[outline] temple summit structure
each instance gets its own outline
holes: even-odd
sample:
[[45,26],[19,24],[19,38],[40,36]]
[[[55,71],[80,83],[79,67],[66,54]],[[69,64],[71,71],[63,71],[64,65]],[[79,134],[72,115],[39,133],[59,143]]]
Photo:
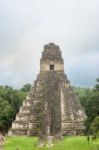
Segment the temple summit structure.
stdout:
[[62,139],[60,138],[64,135],[76,135],[81,134],[84,129],[84,120],[86,116],[78,98],[75,94],[69,80],[68,80],[67,76],[64,72],[64,62],[59,46],[58,46],[53,43],[50,43],[46,45],[45,44],[41,59],[40,60],[40,71],[38,75],[37,74],[37,78],[34,82],[33,86],[28,94],[26,98],[23,102],[23,104],[20,108],[19,112],[16,116],[16,118],[14,122],[13,120],[12,126],[9,132],[9,135],[25,135],[32,136],[39,135],[40,139],[44,139],[51,136],[57,139]]

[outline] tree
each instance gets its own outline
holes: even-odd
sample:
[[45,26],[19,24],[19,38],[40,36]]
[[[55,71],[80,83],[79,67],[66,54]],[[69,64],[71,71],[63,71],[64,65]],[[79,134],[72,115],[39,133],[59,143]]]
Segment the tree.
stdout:
[[92,132],[97,134],[99,131],[99,116],[95,117],[95,118],[91,124],[90,128]]
[[86,108],[88,102],[88,98],[92,92],[93,91],[89,88],[88,88],[74,87],[75,94],[77,95],[80,101],[81,105],[85,108]]
[[99,78],[96,79],[97,84],[96,84],[94,89],[92,90],[97,91],[99,91]]
[[25,92],[29,92],[31,88],[31,84],[27,83],[29,84],[25,84],[21,89],[21,91]]
[[25,92],[24,92],[20,90],[13,89],[12,87],[6,86],[0,86],[0,128],[1,132],[3,130],[8,130],[8,129],[11,125],[13,120],[15,119],[16,113],[18,113],[19,109],[22,104],[22,103],[25,98],[27,94],[26,90]]
[[87,99],[88,99],[87,102],[87,106],[86,104],[85,110],[87,117],[86,121],[85,119],[86,133],[91,133],[92,132],[91,128],[92,130],[91,125],[91,124],[96,117],[99,116],[99,87],[98,89],[99,85],[99,80],[97,80],[98,82],[93,89],[91,94],[89,95]]
[[7,130],[11,124],[12,120],[13,120],[14,114],[15,112],[13,111],[15,111],[12,107],[8,102],[9,101],[3,100],[1,97],[0,100],[0,130]]
[[12,88],[8,86],[4,86],[6,87],[2,87],[0,90],[1,91],[0,94],[1,92],[0,96],[1,98],[7,101],[8,101],[9,104],[14,108],[15,112],[18,112],[19,108],[22,103],[23,99],[21,99],[22,97],[21,98],[19,93],[21,93],[19,91]]

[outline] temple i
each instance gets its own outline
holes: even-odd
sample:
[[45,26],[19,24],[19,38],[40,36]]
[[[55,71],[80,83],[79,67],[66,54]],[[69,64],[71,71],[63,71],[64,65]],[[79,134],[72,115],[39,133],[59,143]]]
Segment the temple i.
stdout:
[[46,140],[47,138],[51,136],[55,139],[60,139],[65,135],[77,135],[81,134],[84,129],[84,124],[85,114],[83,109],[78,98],[74,93],[73,89],[64,71],[64,61],[62,57],[62,54],[59,47],[53,43],[50,43],[46,45],[45,44],[41,59],[40,60],[40,71],[38,75],[37,74],[37,79],[35,80],[30,92],[28,94],[26,98],[23,102],[23,104],[20,108],[19,112],[16,116],[16,120],[12,123],[12,127],[9,132],[9,135],[22,135],[35,136],[39,136],[41,140]]

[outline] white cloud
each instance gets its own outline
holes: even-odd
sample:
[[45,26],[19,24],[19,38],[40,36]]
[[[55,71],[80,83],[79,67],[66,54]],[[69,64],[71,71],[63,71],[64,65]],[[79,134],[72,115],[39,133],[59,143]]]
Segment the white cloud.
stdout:
[[[98,66],[99,46],[99,0],[56,0],[52,1],[46,0],[19,0],[15,1],[11,0],[4,0],[0,2],[0,61],[0,84],[6,83],[18,87],[25,83],[33,81],[39,71],[39,60],[41,56],[41,52],[43,48],[43,45],[50,42],[54,42],[60,46],[63,53],[63,56],[65,60],[65,69],[67,74],[69,74],[71,81],[76,84],[82,85],[82,82],[76,78],[78,78],[76,73],[82,67],[83,73],[86,69],[86,74],[81,75],[81,79],[91,75],[90,81],[85,80],[84,82],[82,79],[84,85],[93,85],[93,80],[99,75],[99,71],[96,67]],[[91,65],[92,72],[85,68]],[[73,70],[76,72],[72,73],[72,71]]]

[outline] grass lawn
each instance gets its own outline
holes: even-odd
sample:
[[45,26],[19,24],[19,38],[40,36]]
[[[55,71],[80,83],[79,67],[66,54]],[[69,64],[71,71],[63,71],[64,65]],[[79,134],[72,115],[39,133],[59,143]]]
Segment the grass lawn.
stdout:
[[81,136],[73,137],[65,137],[63,141],[61,142],[56,143],[54,146],[55,147],[49,148],[46,147],[40,148],[35,147],[35,143],[37,142],[37,138],[33,137],[27,137],[23,136],[25,137],[9,137],[6,141],[4,146],[4,150],[17,150],[15,149],[19,148],[19,150],[99,150],[95,147],[98,145],[99,145],[99,140],[98,138],[96,142],[93,142],[91,140],[89,145],[88,145],[86,137],[82,136],[81,138]]

